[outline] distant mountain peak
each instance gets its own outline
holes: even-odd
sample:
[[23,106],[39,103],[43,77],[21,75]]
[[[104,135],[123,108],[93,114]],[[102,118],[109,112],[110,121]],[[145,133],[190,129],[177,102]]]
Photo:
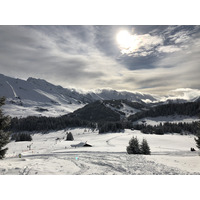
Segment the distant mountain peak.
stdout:
[[[158,97],[154,95],[139,92],[121,91],[114,90],[109,88],[103,89],[99,89],[92,92],[81,92],[75,89],[65,88],[53,84],[43,79],[30,77],[26,80],[19,79],[17,78],[13,78],[0,74],[0,96],[4,96],[7,98],[7,102],[11,107],[7,106],[8,112],[6,113],[11,114],[15,112],[17,117],[24,114],[23,110],[28,110],[26,115],[48,115],[53,116],[55,115],[66,114],[84,106],[85,104],[97,101],[98,100],[102,101],[105,100],[126,100],[132,102],[137,102],[141,104],[148,103],[157,103],[161,104],[165,103],[182,102],[188,101],[188,99],[179,99],[180,95],[172,98],[168,97]],[[41,113],[35,112],[35,110],[43,110],[41,109],[37,109],[41,107],[50,111]],[[190,101],[199,101],[200,97],[197,95],[196,96],[192,95],[193,99]],[[186,89],[191,93],[189,94],[194,94],[191,88],[190,90]],[[195,90],[196,94],[197,94],[199,94],[197,90]],[[20,110],[20,115],[16,113]],[[16,106],[21,106],[20,108]]]

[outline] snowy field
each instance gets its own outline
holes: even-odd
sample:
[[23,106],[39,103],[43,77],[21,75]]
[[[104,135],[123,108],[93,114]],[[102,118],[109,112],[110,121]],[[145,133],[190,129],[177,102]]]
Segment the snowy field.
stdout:
[[[194,136],[191,135],[183,136],[175,134],[161,135],[149,135],[143,134],[139,131],[135,131],[127,130],[123,133],[98,134],[95,130],[93,133],[90,129],[78,128],[77,129],[67,130],[72,132],[75,140],[73,141],[65,141],[66,135],[66,131],[61,131],[53,132],[46,134],[34,134],[32,142],[11,142],[7,145],[9,149],[6,154],[6,158],[0,161],[0,174],[27,175],[50,175],[54,174],[67,175],[118,175],[118,174],[127,175],[135,174],[138,175],[171,174],[175,175],[182,174],[200,174],[200,158],[198,151],[192,152],[190,150],[191,146],[196,149],[195,145]],[[143,138],[146,138],[151,149],[152,155],[128,155],[126,152],[126,147],[132,136],[136,136],[140,142]],[[92,147],[71,147],[71,145],[75,145],[81,142],[85,143],[87,141],[88,144],[92,145]],[[31,144],[31,149],[26,147]],[[18,156],[21,152],[21,158]]]
[[[30,116],[41,116],[52,117],[56,117],[70,113],[84,106],[84,104],[63,104],[57,105],[45,104],[38,102],[32,102],[32,101],[30,102],[31,106],[27,104],[26,106],[22,106],[11,104],[7,104],[3,106],[3,110],[5,115],[8,115],[12,117],[24,118]],[[42,112],[37,110],[39,108],[45,109],[46,110]]]
[[167,122],[172,123],[190,123],[199,121],[199,118],[197,117],[192,117],[180,115],[175,115],[173,116],[167,116],[151,117],[147,117],[139,120],[134,123],[137,124],[142,124],[143,122],[148,125],[154,126],[155,125],[159,125],[161,123],[163,124]]

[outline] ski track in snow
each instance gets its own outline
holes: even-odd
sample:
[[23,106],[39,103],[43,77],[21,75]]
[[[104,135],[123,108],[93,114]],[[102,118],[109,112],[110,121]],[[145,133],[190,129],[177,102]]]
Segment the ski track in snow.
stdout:
[[[33,156],[29,155],[28,156],[24,156],[25,158],[21,160],[22,164],[25,160],[27,162],[24,166],[18,167],[13,168],[15,169],[9,169],[0,168],[0,174],[17,174],[21,175],[48,174],[56,174],[71,175],[69,174],[78,175],[121,175],[119,174],[126,175],[179,175],[200,174],[200,173],[190,173],[173,167],[169,167],[165,165],[156,163],[153,161],[149,161],[142,155],[129,155],[125,153],[99,153],[87,152],[89,153],[76,152],[76,154],[62,153],[55,153],[50,155],[46,155],[46,159],[43,155],[38,154]],[[54,171],[48,171],[48,165],[54,165]],[[66,164],[75,169],[69,169],[63,166],[66,161]],[[10,158],[9,160],[10,162],[16,160],[16,158]],[[44,173],[43,171],[46,165],[47,171]],[[77,160],[75,159],[76,155],[79,155]],[[36,158],[37,162],[33,163]],[[37,166],[41,166],[41,169]],[[76,168],[72,167],[75,166]]]
[[112,146],[116,146],[112,144],[111,145],[110,141],[117,138],[122,136],[123,135],[119,136],[116,136],[111,138],[107,140],[106,141],[107,145]]
[[[124,136],[122,135],[118,135],[120,136],[111,137],[110,139],[106,140],[107,145],[115,147],[114,146],[116,145],[111,144],[110,141],[117,138]],[[127,134],[130,135],[130,134],[131,133]]]
[[12,90],[15,97],[17,97],[17,95],[14,89],[11,84],[7,81],[6,82],[10,87]]
[[[194,153],[187,150],[194,142],[192,138],[187,136],[169,135],[160,136],[154,135],[146,135],[146,136],[152,147],[152,155],[130,155],[126,153],[126,147],[130,138],[135,134],[140,140],[145,136],[138,131],[127,130],[123,133],[98,134],[94,132],[85,132],[84,129],[72,129],[70,131],[74,134],[75,141],[68,141],[62,140],[55,142],[57,137],[62,138],[66,135],[65,131],[59,131],[46,134],[37,134],[33,135],[33,141],[29,142],[11,142],[9,145],[9,149],[5,159],[0,160],[0,175],[48,175],[52,174],[71,175],[183,175],[196,174],[200,175],[198,152]],[[71,148],[69,145],[84,141],[93,144],[93,147],[89,147]],[[27,150],[27,145],[29,145],[33,143],[31,150]],[[174,144],[172,143],[176,138],[179,142]],[[19,153],[22,153],[22,158],[17,157]],[[155,147],[162,146],[159,150]],[[187,148],[185,151],[184,149],[187,144]]]

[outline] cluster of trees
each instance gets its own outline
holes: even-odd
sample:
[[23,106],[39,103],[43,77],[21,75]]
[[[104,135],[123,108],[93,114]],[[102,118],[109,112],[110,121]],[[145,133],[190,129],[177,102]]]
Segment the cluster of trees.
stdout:
[[119,122],[99,122],[98,125],[99,133],[115,132],[120,132],[124,131],[125,128],[129,129],[132,128],[132,123],[128,122],[123,122],[117,121]]
[[139,154],[150,155],[151,153],[150,148],[146,139],[143,139],[140,145],[139,142],[137,138],[138,137],[132,137],[132,138],[129,142],[129,147],[128,145],[126,149],[128,154]]
[[98,125],[99,133],[115,132],[120,132],[124,129],[122,123],[118,122],[106,122],[104,123],[99,123]]
[[66,141],[73,141],[74,139],[74,138],[71,132],[67,132],[66,135],[67,133]]
[[8,148],[4,148],[9,141],[10,133],[7,131],[6,130],[8,127],[10,123],[10,119],[9,117],[4,115],[1,109],[1,105],[2,107],[5,103],[5,98],[3,97],[1,98],[0,99],[0,159],[4,158],[6,152]]
[[20,131],[43,131],[56,130],[60,130],[64,129],[68,127],[86,127],[95,128],[95,123],[84,120],[79,119],[74,117],[69,117],[71,116],[63,115],[65,116],[55,117],[50,117],[40,116],[42,117],[31,116],[24,118],[13,118],[11,121],[11,123],[10,130],[19,132]]
[[147,134],[159,134],[161,135],[167,133],[178,133],[182,134],[187,133],[194,134],[194,136],[197,132],[198,128],[198,122],[186,123],[184,122],[183,124],[182,122],[178,123],[171,123],[167,122],[163,124],[161,123],[158,125],[151,126],[151,125],[140,124],[134,125],[134,129],[139,130],[144,133]]
[[145,111],[139,112],[133,115],[130,115],[128,119],[131,121],[136,121],[143,118],[148,117],[168,116],[171,115],[181,115],[194,116],[198,116],[200,112],[200,102],[187,102],[189,103],[175,104],[169,104],[161,105],[157,106]]
[[17,134],[13,134],[11,137],[11,140],[15,140],[15,142],[22,141],[32,141],[32,136],[28,133],[15,133]]
[[197,138],[196,136],[194,139],[196,143],[197,148],[200,149],[200,121],[197,126],[198,128],[196,134]]

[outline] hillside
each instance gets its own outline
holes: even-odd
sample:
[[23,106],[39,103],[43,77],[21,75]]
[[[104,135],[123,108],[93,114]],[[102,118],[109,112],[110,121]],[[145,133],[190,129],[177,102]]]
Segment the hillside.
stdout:
[[[57,116],[71,112],[85,105],[80,101],[81,97],[79,99],[77,94],[72,90],[65,89],[59,86],[55,86],[43,80],[30,78],[26,81],[24,80],[7,77],[3,75],[0,75],[0,96],[5,96],[7,100],[6,104],[3,108],[5,113],[13,117],[24,117],[32,115],[37,116]],[[76,95],[76,99],[74,98]]]
[[98,100],[121,100],[119,99],[127,100],[131,102],[137,102],[141,103],[146,101],[151,102],[156,101],[156,98],[151,95],[147,94],[126,92],[127,91],[105,90],[98,90],[95,92],[80,93],[74,89],[62,88],[64,87],[54,85],[46,81],[41,79],[29,78],[26,80],[22,80],[17,78],[13,78],[0,74],[0,96],[5,96],[7,99],[6,104],[4,107],[4,113],[14,117],[39,116],[55,116],[64,115],[72,112],[79,108],[80,108],[89,103],[94,102]]
[[[59,130],[63,129],[67,127],[80,127],[82,126],[93,127],[97,126],[94,124],[98,123],[99,127],[106,126],[108,125],[107,122],[118,122],[118,126],[117,130],[121,128],[121,129],[129,127],[131,128],[131,125],[124,122],[127,122],[127,117],[131,113],[141,112],[149,107],[145,104],[141,104],[136,102],[130,102],[126,100],[104,100],[102,101],[97,101],[88,104],[83,107],[78,109],[72,113],[65,115],[59,116],[59,117],[31,116],[24,118],[12,118],[11,125],[10,129],[14,131],[42,131],[55,130]],[[113,127],[111,131],[116,131]],[[114,125],[111,126],[116,126],[116,124]],[[110,128],[109,129],[111,132]]]
[[148,110],[137,113],[134,114],[129,116],[128,119],[131,121],[136,121],[143,118],[147,117],[151,117],[168,116],[172,116],[177,115],[188,116],[192,117],[193,116],[198,117],[200,114],[200,102],[196,102],[178,103],[168,104],[156,106],[153,107]]
[[150,107],[149,105],[143,102],[137,103],[139,102],[134,102],[122,99],[123,100],[105,100],[103,101],[104,105],[113,110],[116,112],[120,113],[122,118],[127,117],[138,112],[144,111],[149,109]]
[[[4,113],[13,117],[41,116],[52,117],[56,117],[72,113],[78,109],[82,108],[86,105],[98,101],[103,101],[104,108],[102,107],[103,111],[93,108],[94,103],[90,105],[82,110],[77,111],[78,115],[82,118],[86,117],[87,120],[98,120],[102,118],[115,121],[119,119],[129,118],[129,120],[134,121],[145,117],[151,117],[164,116],[176,114],[185,115],[191,115],[193,116],[198,108],[199,97],[193,98],[194,94],[191,100],[188,104],[188,100],[182,99],[176,99],[170,100],[165,97],[166,101],[160,101],[164,98],[159,97],[159,98],[149,94],[143,94],[137,92],[133,93],[125,91],[107,90],[104,89],[91,92],[83,93],[79,92],[74,89],[70,89],[55,85],[41,79],[29,78],[26,80],[22,80],[17,78],[13,78],[0,74],[0,96],[4,96],[7,98],[6,103],[3,107]],[[90,110],[94,110],[87,113],[84,111],[85,109]],[[110,114],[111,118],[105,115]],[[94,115],[99,115],[96,119]],[[93,112],[92,116],[88,115]],[[84,112],[81,115],[80,112]],[[192,105],[197,105],[196,107]]]
[[98,121],[120,121],[120,114],[117,112],[107,107],[103,102],[104,101],[97,101],[93,103],[91,103],[73,112],[70,116],[79,118],[80,119],[85,119],[85,120],[97,122]]

